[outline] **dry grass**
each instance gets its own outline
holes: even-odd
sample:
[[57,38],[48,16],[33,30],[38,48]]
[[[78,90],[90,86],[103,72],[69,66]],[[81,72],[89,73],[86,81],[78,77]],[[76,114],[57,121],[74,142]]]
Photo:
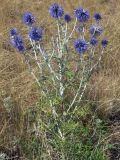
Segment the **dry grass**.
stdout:
[[[28,72],[25,65],[22,60],[21,56],[17,53],[9,46],[8,37],[9,28],[13,26],[19,28],[24,34],[25,30],[21,22],[21,17],[24,12],[29,10],[35,14],[38,20],[38,23],[46,28],[46,32],[50,35],[50,29],[49,25],[52,24],[47,11],[49,5],[55,1],[51,0],[23,0],[22,2],[19,0],[5,0],[0,2],[1,5],[0,10],[1,19],[0,17],[0,80],[0,113],[2,113],[0,116],[1,117],[0,130],[0,135],[4,135],[6,130],[10,124],[8,118],[3,114],[6,110],[4,104],[4,99],[9,96],[12,97],[12,101],[17,105],[23,114],[26,107],[32,106],[37,102],[38,96],[38,92],[31,77]],[[98,75],[94,79],[92,82],[92,88],[94,88],[94,100],[98,99],[98,106],[101,111],[105,114],[117,109],[120,110],[119,106],[120,100],[120,48],[119,44],[120,34],[120,4],[119,0],[78,0],[58,0],[65,8],[68,12],[72,13],[73,9],[80,5],[84,6],[90,9],[92,14],[94,10],[95,11],[100,11],[104,17],[103,21],[106,31],[105,36],[109,39],[110,43],[108,49],[104,55],[104,59],[102,63],[102,68]],[[23,121],[21,117],[21,124]],[[15,127],[15,125],[12,126]]]

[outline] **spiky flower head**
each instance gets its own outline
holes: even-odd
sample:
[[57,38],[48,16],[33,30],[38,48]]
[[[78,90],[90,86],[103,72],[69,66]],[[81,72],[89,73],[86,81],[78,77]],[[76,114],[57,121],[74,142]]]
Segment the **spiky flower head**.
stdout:
[[17,29],[16,28],[12,28],[10,31],[10,36],[14,36],[18,34]]
[[26,12],[25,14],[24,12],[23,19],[23,23],[24,23],[29,26],[30,26],[35,22],[35,18],[31,12]]
[[96,13],[94,14],[94,18],[96,21],[100,21],[102,18],[102,17],[100,13]]
[[75,17],[76,17],[78,21],[83,22],[89,21],[88,20],[90,17],[89,11],[83,9],[83,8],[79,8],[75,10]]
[[32,28],[29,32],[29,36],[31,40],[38,41],[40,41],[42,39],[43,33],[43,29],[38,27],[32,27]]
[[77,39],[74,43],[74,47],[77,52],[81,54],[82,54],[87,51],[88,47],[88,44],[85,40],[81,39]]
[[96,46],[98,44],[98,40],[97,39],[93,37],[92,39],[91,37],[90,43],[92,46]]
[[22,37],[19,35],[15,35],[17,36],[12,37],[14,36],[10,37],[10,39],[11,45],[15,48],[20,52],[24,52],[25,50],[24,43]]
[[51,17],[56,18],[56,19],[62,17],[64,13],[64,11],[62,7],[63,6],[58,5],[60,4],[55,3],[51,5],[49,9],[49,14],[50,12]]
[[90,26],[90,30],[89,28],[90,33],[93,37],[100,36],[103,32],[103,28],[102,28],[99,26],[94,25]]
[[68,23],[70,22],[72,18],[71,17],[69,14],[65,14],[64,17],[65,22]]
[[103,48],[106,48],[108,44],[108,40],[104,39],[101,41],[101,43]]

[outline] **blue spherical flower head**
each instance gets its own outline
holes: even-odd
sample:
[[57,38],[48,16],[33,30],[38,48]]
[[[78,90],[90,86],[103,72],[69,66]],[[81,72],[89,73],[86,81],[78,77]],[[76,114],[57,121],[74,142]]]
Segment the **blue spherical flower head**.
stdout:
[[17,47],[17,49],[18,51],[23,53],[25,50],[25,49],[24,45],[21,45]]
[[91,37],[90,43],[92,46],[96,46],[98,44],[98,40],[97,39],[93,37],[92,39]]
[[103,29],[101,27],[94,25],[93,24],[90,28],[90,30],[89,30],[91,35],[94,37],[99,36],[103,33]]
[[11,37],[11,43],[13,47],[17,48],[17,46],[23,45],[23,40],[21,36],[19,35],[18,35],[14,37]]
[[68,23],[70,22],[72,18],[71,17],[69,14],[65,14],[64,17],[65,22]]
[[94,14],[94,18],[96,21],[100,21],[102,18],[100,13],[96,13]]
[[19,35],[15,35],[17,36],[11,37],[10,41],[12,46],[18,50],[18,51],[23,52],[25,51],[24,43],[22,37]]
[[81,39],[77,39],[74,43],[74,47],[77,52],[81,54],[82,54],[87,51],[88,47],[88,44],[85,40]]
[[23,21],[26,25],[30,26],[35,22],[35,18],[31,12],[27,12],[25,13],[24,13],[23,17]]
[[64,13],[64,11],[62,7],[63,6],[58,5],[60,4],[55,3],[51,5],[49,9],[49,12],[52,17],[57,19],[58,18],[62,17]]
[[108,43],[109,42],[105,39],[101,41],[102,47],[105,48],[107,47]]
[[18,34],[17,29],[16,28],[12,28],[10,31],[10,36],[14,36]]
[[89,21],[88,20],[90,17],[90,15],[88,11],[83,9],[84,8],[79,8],[75,10],[75,17],[76,17],[78,21],[83,22]]
[[42,28],[34,27],[29,31],[29,36],[31,40],[38,41],[40,41],[41,40],[43,35],[43,31]]

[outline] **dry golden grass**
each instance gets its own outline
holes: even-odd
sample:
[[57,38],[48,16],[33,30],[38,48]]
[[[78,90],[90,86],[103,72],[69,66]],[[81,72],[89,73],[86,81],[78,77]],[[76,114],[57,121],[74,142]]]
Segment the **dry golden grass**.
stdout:
[[[48,14],[48,6],[55,1],[53,0],[28,0],[30,1],[24,0],[20,1],[20,0],[4,0],[0,2],[1,7],[0,8],[0,16],[1,14],[0,23],[0,83],[0,116],[1,120],[0,127],[0,135],[4,135],[6,130],[10,124],[9,123],[9,119],[2,113],[6,112],[4,105],[4,99],[9,96],[12,97],[12,101],[14,102],[16,106],[19,106],[19,110],[23,113],[25,112],[25,108],[32,106],[37,102],[38,98],[38,92],[35,85],[34,86],[34,81],[28,72],[26,67],[22,60],[22,57],[12,49],[9,45],[8,38],[8,34],[9,30],[12,26],[19,28],[21,32],[25,33],[25,28],[21,22],[21,17],[24,11],[30,11],[34,13],[38,19],[38,23],[46,28],[46,32],[50,35],[51,21]],[[82,6],[86,7],[90,9],[91,13],[98,11],[102,13],[104,19],[103,21],[106,31],[105,35],[109,40],[109,47],[104,55],[104,59],[102,63],[102,68],[98,75],[97,75],[92,82],[92,88],[94,88],[94,93],[93,100],[98,100],[98,106],[105,114],[113,111],[113,108],[119,110],[120,96],[120,48],[119,44],[120,34],[120,1],[118,0],[61,0],[56,1],[60,3],[65,7],[66,11],[72,13],[72,10],[78,6]],[[20,121],[19,127],[23,121],[22,117]],[[16,127],[18,123],[13,125],[13,127]]]

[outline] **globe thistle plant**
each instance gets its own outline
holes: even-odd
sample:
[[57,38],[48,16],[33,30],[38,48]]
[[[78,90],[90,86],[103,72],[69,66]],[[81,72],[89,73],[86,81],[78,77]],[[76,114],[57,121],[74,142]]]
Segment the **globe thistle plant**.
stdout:
[[[70,14],[64,14],[64,10],[62,6],[54,2],[49,8],[48,13],[55,21],[56,26],[52,26],[57,30],[49,38],[47,42],[45,42],[43,37],[47,34],[46,31],[43,35],[43,29],[39,26],[34,26],[35,18],[31,12],[26,12],[23,16],[23,23],[29,26],[28,29],[27,38],[29,39],[31,47],[28,49],[25,47],[22,36],[18,32],[16,28],[10,29],[10,42],[13,47],[23,54],[22,55],[25,60],[25,63],[27,63],[29,70],[33,78],[38,85],[40,89],[41,95],[45,99],[45,103],[49,109],[50,113],[50,120],[47,121],[51,126],[51,123],[55,122],[55,127],[53,123],[51,128],[56,128],[55,134],[63,143],[66,138],[65,130],[61,127],[64,122],[69,123],[78,109],[81,104],[82,99],[85,93],[90,79],[92,75],[95,71],[98,65],[102,58],[104,51],[108,44],[108,42],[106,39],[100,40],[100,36],[103,32],[103,28],[97,23],[91,25],[87,27],[87,22],[90,18],[90,14],[89,11],[79,7],[74,11],[75,18],[71,18]],[[97,13],[94,16],[94,18],[97,22],[101,20],[101,15]],[[40,128],[38,124],[38,128],[36,132],[40,132]],[[36,64],[36,73],[34,68]],[[79,31],[75,34],[76,30]],[[72,23],[68,23],[72,20]],[[53,118],[51,122],[51,117]],[[46,131],[45,135],[48,133]],[[61,155],[64,156],[64,153]],[[66,101],[64,100],[69,99]]]

